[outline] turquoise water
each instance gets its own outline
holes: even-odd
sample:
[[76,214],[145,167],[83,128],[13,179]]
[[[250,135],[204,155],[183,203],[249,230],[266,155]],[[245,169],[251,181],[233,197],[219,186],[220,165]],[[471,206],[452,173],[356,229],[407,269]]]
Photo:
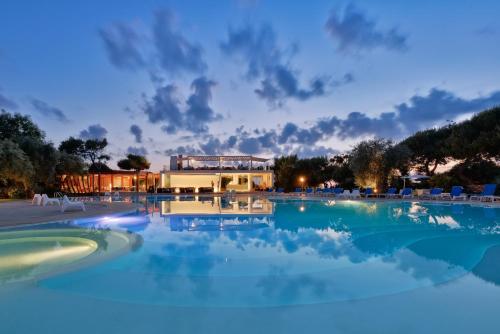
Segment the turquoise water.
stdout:
[[388,201],[357,201],[295,200],[240,197],[231,199],[193,197],[189,198],[150,198],[143,203],[145,209],[125,215],[76,220],[71,222],[46,224],[0,232],[0,327],[3,333],[102,333],[232,333],[236,332],[291,333],[315,332],[320,333],[426,333],[430,332],[469,333],[497,333],[500,323],[496,314],[500,308],[500,208],[468,205]]

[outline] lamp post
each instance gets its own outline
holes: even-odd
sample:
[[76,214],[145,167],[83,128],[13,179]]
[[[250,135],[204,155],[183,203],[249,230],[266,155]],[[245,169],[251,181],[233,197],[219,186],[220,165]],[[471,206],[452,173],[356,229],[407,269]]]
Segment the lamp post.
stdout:
[[302,191],[304,190],[304,186],[305,178],[302,176],[300,176],[299,179],[299,181],[301,185],[301,189]]

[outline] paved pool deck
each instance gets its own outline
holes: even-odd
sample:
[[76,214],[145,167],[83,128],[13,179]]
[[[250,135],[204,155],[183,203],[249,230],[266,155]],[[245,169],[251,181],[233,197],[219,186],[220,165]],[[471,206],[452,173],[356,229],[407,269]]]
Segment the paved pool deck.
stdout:
[[61,221],[87,217],[91,217],[132,211],[137,210],[140,206],[134,203],[126,202],[86,202],[86,211],[77,210],[73,210],[62,213],[59,206],[40,206],[32,205],[30,200],[13,200],[11,201],[4,201],[0,202],[0,228],[41,223],[55,221]]

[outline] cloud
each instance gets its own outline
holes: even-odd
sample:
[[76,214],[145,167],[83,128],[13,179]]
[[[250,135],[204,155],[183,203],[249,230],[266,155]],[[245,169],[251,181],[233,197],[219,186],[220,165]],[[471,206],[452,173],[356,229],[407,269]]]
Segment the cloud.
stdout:
[[247,25],[237,29],[229,28],[227,40],[220,44],[221,51],[227,56],[245,65],[245,76],[249,82],[260,78],[260,87],[254,90],[257,96],[267,102],[270,107],[275,108],[284,106],[286,100],[290,98],[302,101],[328,94],[332,88],[352,81],[352,75],[348,76],[351,80],[334,80],[328,75],[322,75],[312,79],[304,88],[299,79],[299,72],[292,67],[290,60],[298,50],[297,45],[291,45],[283,49],[278,43],[275,31],[270,25],[264,24],[258,27]]
[[12,110],[16,110],[18,107],[18,105],[12,100],[8,98],[0,92],[0,108],[3,108]]
[[383,48],[393,51],[404,51],[408,49],[407,40],[407,36],[394,27],[387,30],[383,30],[378,27],[376,21],[367,17],[364,12],[359,9],[353,4],[349,4],[342,10],[333,10],[330,15],[325,25],[326,31],[336,43],[339,51],[346,53],[358,53],[364,51],[369,51],[378,48]]
[[143,109],[149,120],[153,124],[161,122],[168,123],[162,127],[164,131],[170,134],[176,133],[178,129],[183,127],[183,116],[180,107],[180,101],[177,95],[177,87],[173,85],[166,85],[166,86],[157,88],[155,94],[150,101],[146,101]]
[[206,154],[205,152],[198,148],[197,148],[193,145],[183,145],[177,147],[173,149],[168,149],[163,152],[165,156],[172,156],[181,154],[182,155],[195,155]]
[[130,130],[129,128],[131,134],[133,135],[136,143],[142,143],[142,130],[138,125],[134,124],[132,126],[131,124]]
[[131,154],[135,155],[146,156],[148,153],[147,149],[142,146],[140,147],[128,147],[127,150],[127,154]]
[[84,140],[93,139],[104,139],[106,136],[108,132],[106,129],[99,124],[93,124],[95,125],[91,125],[86,129],[82,130],[79,135],[80,138]]
[[451,92],[438,88],[434,88],[424,95],[414,95],[406,102],[395,105],[392,109],[375,116],[371,116],[361,112],[352,112],[343,118],[336,116],[324,117],[314,120],[310,126],[304,127],[289,121],[277,129],[255,129],[249,132],[242,127],[237,128],[234,133],[225,140],[211,135],[204,136],[204,141],[190,147],[192,150],[206,154],[226,154],[230,152],[249,154],[264,154],[268,155],[295,154],[304,157],[335,154],[339,151],[325,145],[326,141],[336,138],[343,140],[354,140],[369,136],[389,138],[399,140],[419,130],[442,125],[451,120],[496,106],[500,104],[500,90],[487,95],[469,99],[459,97]]
[[109,59],[112,64],[118,68],[123,69],[129,69],[133,70],[145,67],[146,63],[141,51],[141,44],[143,43],[143,39],[133,27],[124,23],[115,23],[105,28],[99,29],[99,34],[104,43],[105,48]]
[[185,109],[181,104],[176,87],[172,85],[168,85],[158,88],[155,94],[150,101],[146,101],[143,109],[148,118],[151,123],[164,123],[162,130],[169,134],[174,134],[181,130],[188,131],[197,134],[208,132],[208,124],[222,119],[221,115],[216,113],[209,105],[212,95],[212,90],[216,83],[202,76],[192,81],[191,88],[193,92],[187,99]]
[[34,108],[40,113],[44,116],[55,119],[56,120],[60,122],[65,123],[69,122],[69,120],[66,115],[63,111],[55,107],[49,105],[45,102],[37,99],[31,99],[31,103]]
[[174,29],[174,13],[169,10],[158,10],[155,15],[155,19],[153,25],[153,39],[158,55],[160,65],[167,73],[176,74],[183,70],[194,73],[202,73],[207,67],[202,57],[203,53],[201,46],[195,43],[190,42],[179,32]]
[[199,77],[193,81],[191,87],[195,91],[189,97],[186,102],[187,104],[187,109],[185,113],[185,128],[194,133],[207,132],[208,130],[207,124],[218,120],[223,119],[221,115],[215,113],[213,109],[208,105],[212,97],[212,89],[216,84],[215,82],[204,77]]
[[207,66],[203,58],[203,49],[199,44],[189,41],[181,32],[176,29],[175,15],[171,10],[162,9],[155,12],[152,25],[140,32],[133,26],[127,23],[117,22],[99,30],[99,35],[102,40],[110,62],[119,69],[136,70],[140,69],[148,71],[152,80],[157,84],[163,81],[161,70],[168,75],[174,76],[184,72],[200,74],[206,70]]

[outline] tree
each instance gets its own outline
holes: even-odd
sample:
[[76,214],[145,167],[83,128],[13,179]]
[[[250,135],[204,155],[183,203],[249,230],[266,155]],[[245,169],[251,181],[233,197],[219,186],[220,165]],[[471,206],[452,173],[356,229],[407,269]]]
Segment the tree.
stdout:
[[423,172],[427,175],[432,176],[440,164],[445,164],[450,160],[451,152],[448,143],[448,139],[452,131],[452,125],[451,125],[437,129],[430,129],[418,132],[402,141],[400,144],[408,147],[411,152],[411,157],[412,167],[417,169],[418,171]]
[[448,139],[448,144],[452,157],[456,159],[461,159],[478,161],[482,159],[491,159],[500,160],[500,107],[490,109],[477,114],[469,120],[451,126],[451,133]]
[[2,109],[0,113],[0,140],[4,139],[8,139],[16,142],[25,137],[31,138],[35,140],[40,142],[44,140],[45,135],[31,119],[30,117],[19,114],[11,114]]
[[388,177],[391,167],[387,158],[388,151],[392,148],[392,143],[390,140],[380,139],[374,139],[372,140],[362,141],[355,146],[351,152],[350,157],[349,165],[355,177],[355,182],[358,186],[366,188],[369,187],[373,188],[377,190],[382,190],[386,185]]
[[136,173],[136,183],[135,187],[137,193],[139,189],[139,177],[140,171],[145,170],[150,168],[150,162],[143,156],[131,154],[128,154],[126,159],[119,160],[117,164],[119,168],[126,170],[134,170]]
[[326,181],[330,180],[334,181],[344,188],[350,188],[354,187],[354,175],[349,165],[350,155],[346,154],[336,155],[331,158],[325,172],[326,176]]
[[[110,160],[110,156],[105,153],[105,148],[107,147],[108,143],[106,138],[100,139],[89,139],[85,141],[74,137],[71,137],[60,143],[59,150],[68,154],[76,155],[80,157],[84,160],[88,161],[89,165],[89,172],[98,174],[98,190],[100,193],[101,187],[101,173],[104,171],[110,171],[110,169],[105,162]],[[94,178],[92,178],[92,189],[95,189],[94,184]]]
[[287,191],[292,191],[293,187],[297,180],[295,167],[298,160],[297,155],[292,155],[288,156],[282,156],[275,159],[274,167],[274,171],[276,180],[276,184],[278,187],[282,187]]
[[10,140],[5,140],[0,140],[0,190],[3,190],[4,194],[10,197],[18,191],[21,186],[22,192],[26,193],[31,184],[34,173],[33,167],[28,157],[18,145]]

